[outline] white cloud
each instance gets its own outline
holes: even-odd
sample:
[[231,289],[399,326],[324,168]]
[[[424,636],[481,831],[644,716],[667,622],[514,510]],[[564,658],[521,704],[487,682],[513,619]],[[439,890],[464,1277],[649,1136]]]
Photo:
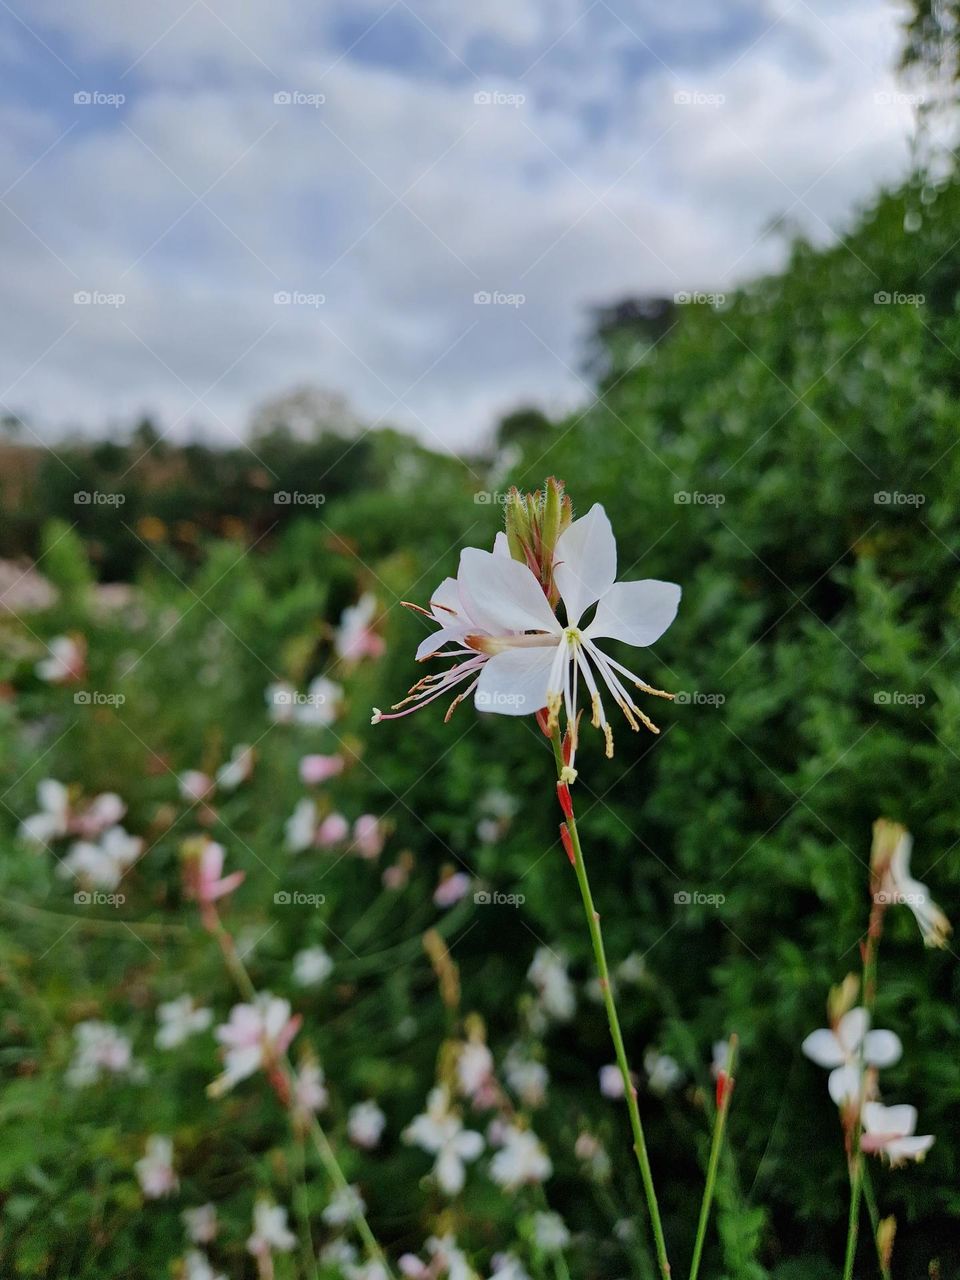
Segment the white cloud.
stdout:
[[[33,12],[44,37],[86,81],[128,93],[124,107],[72,107],[54,96],[45,111],[0,98],[0,160],[7,187],[36,162],[0,205],[0,235],[9,267],[0,294],[0,397],[52,426],[79,419],[92,427],[152,408],[165,424],[206,422],[212,434],[242,431],[254,400],[306,380],[344,390],[364,414],[410,425],[426,439],[465,448],[491,427],[494,414],[523,400],[568,404],[588,394],[576,376],[584,307],[629,294],[726,285],[774,264],[783,247],[760,233],[771,218],[789,208],[817,239],[839,229],[855,201],[904,172],[911,119],[906,104],[878,105],[876,93],[895,90],[896,14],[862,2],[837,15],[821,3],[745,9],[712,54],[716,9],[637,11],[628,21],[661,58],[650,57],[606,4],[552,6],[541,0],[464,8],[435,0],[412,6],[437,36],[423,34],[436,62],[413,69],[360,58],[364,41],[344,57],[329,12],[324,46],[301,5],[229,12],[230,34],[203,0],[154,5],[149,18],[114,0],[67,8],[42,0]],[[82,289],[124,293],[123,306],[75,306],[72,294]],[[273,104],[278,87],[327,96],[322,107]],[[457,57],[487,65],[497,48],[511,73],[469,75]],[[473,304],[479,289],[526,295],[522,306]],[[273,304],[278,290],[326,295],[322,306]],[[526,95],[519,105],[474,103],[478,89]],[[678,88],[724,97],[716,105],[676,104]],[[372,7],[350,11],[360,30],[378,14]],[[642,55],[643,72],[625,70],[630,55]],[[394,15],[414,22],[402,0]]]

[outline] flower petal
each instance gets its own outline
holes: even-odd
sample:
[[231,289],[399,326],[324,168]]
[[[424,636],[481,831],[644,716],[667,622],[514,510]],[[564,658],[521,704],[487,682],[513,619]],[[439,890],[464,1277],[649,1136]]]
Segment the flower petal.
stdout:
[[645,646],[654,643],[672,623],[677,613],[682,589],[676,584],[649,579],[637,581],[614,583],[600,598],[595,617],[585,632],[590,638],[609,637],[636,646]]
[[828,1081],[828,1091],[832,1100],[838,1107],[850,1102],[855,1102],[860,1092],[860,1072],[854,1065],[845,1065],[831,1071]]
[[913,1137],[907,1137],[895,1139],[887,1144],[885,1149],[892,1166],[906,1160],[922,1160],[935,1141],[933,1134]]
[[475,548],[465,548],[461,554],[458,582],[461,597],[473,621],[493,634],[533,630],[560,634],[560,627],[539,583],[528,567],[512,559]]
[[804,1055],[821,1067],[835,1068],[841,1066],[844,1061],[844,1054],[841,1046],[835,1034],[827,1028],[822,1028],[811,1033],[802,1041],[801,1049]]
[[585,610],[602,597],[615,583],[617,558],[616,543],[608,517],[600,504],[595,504],[586,515],[575,521],[560,535],[556,544],[554,579],[566,607],[568,625],[577,625]]
[[916,1108],[908,1104],[901,1104],[889,1107],[873,1102],[867,1102],[863,1109],[863,1120],[865,1128],[871,1135],[898,1138],[906,1137],[914,1133],[918,1114]]
[[474,699],[477,710],[515,716],[535,713],[547,704],[547,690],[552,663],[557,651],[555,646],[539,647],[507,650],[488,659],[481,672]]
[[837,1027],[837,1037],[842,1048],[847,1056],[857,1053],[863,1040],[869,1024],[869,1015],[864,1007],[855,1007],[842,1016]]
[[442,627],[425,638],[420,643],[416,652],[416,660],[420,661],[435,654],[445,645],[451,642],[462,643],[467,628],[461,625]]
[[902,1054],[902,1044],[898,1036],[891,1031],[878,1029],[869,1031],[864,1040],[864,1058],[867,1064],[880,1068],[891,1066],[898,1062]]

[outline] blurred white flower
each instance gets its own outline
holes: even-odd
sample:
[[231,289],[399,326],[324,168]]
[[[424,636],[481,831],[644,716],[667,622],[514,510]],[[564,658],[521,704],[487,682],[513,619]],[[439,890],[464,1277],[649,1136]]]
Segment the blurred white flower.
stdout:
[[172,1001],[157,1006],[157,1018],[160,1025],[155,1038],[157,1046],[164,1049],[174,1048],[184,1043],[191,1035],[207,1030],[212,1024],[213,1012],[210,1008],[198,1007],[191,996],[184,995]]
[[59,684],[74,682],[82,679],[86,668],[86,643],[71,636],[56,636],[47,643],[48,657],[36,662],[35,671],[37,676],[48,683]]
[[644,1068],[648,1077],[648,1087],[655,1095],[662,1096],[679,1085],[683,1077],[683,1072],[676,1060],[669,1055],[661,1053],[654,1049],[648,1049],[644,1056]]
[[345,764],[344,757],[338,754],[332,755],[310,754],[302,757],[300,761],[298,770],[300,779],[305,785],[319,785],[342,772]]
[[130,1074],[134,1069],[131,1040],[113,1025],[95,1020],[86,1020],[74,1026],[74,1055],[66,1073],[66,1082],[73,1087],[82,1087],[92,1084],[105,1075]]
[[334,967],[333,961],[323,946],[317,944],[297,952],[293,958],[293,979],[297,986],[306,987],[319,985],[330,975]]
[[294,719],[300,725],[317,728],[330,726],[337,718],[342,697],[342,687],[324,676],[318,676],[312,680],[308,686],[305,694],[295,700],[294,709]]
[[321,1214],[322,1219],[328,1226],[343,1226],[353,1221],[360,1215],[365,1212],[366,1206],[356,1186],[351,1185],[337,1190]]
[[41,781],[37,787],[37,800],[40,807],[38,812],[25,818],[19,827],[19,834],[22,839],[29,843],[41,846],[48,845],[53,840],[68,833],[69,825],[69,795],[67,787],[53,779],[49,778]]
[[370,593],[364,593],[357,602],[343,611],[334,638],[334,647],[338,657],[347,661],[357,661],[365,657],[378,658],[385,652],[385,643],[373,628],[378,608],[376,598]]
[[574,1148],[574,1154],[587,1165],[591,1176],[598,1182],[606,1181],[610,1177],[611,1165],[609,1156],[602,1144],[594,1135],[586,1131],[582,1131],[578,1136]]
[[615,1064],[608,1064],[601,1067],[598,1074],[600,1091],[603,1096],[612,1099],[620,1099],[624,1097],[625,1093],[623,1078],[619,1066]]
[[914,1136],[917,1122],[917,1110],[910,1105],[885,1106],[877,1102],[865,1102],[862,1113],[863,1127],[861,1146],[865,1152],[886,1157],[892,1166],[900,1165],[909,1160],[921,1162],[935,1141],[934,1135]]
[[537,950],[526,975],[537,990],[543,1011],[551,1018],[559,1022],[569,1021],[575,1012],[576,1002],[574,987],[568,976],[565,958],[556,954],[547,947],[542,947]]
[[336,1267],[342,1269],[356,1262],[358,1256],[356,1247],[341,1236],[322,1246],[319,1255],[319,1261],[323,1266]]
[[233,791],[251,776],[254,765],[255,757],[253,748],[248,744],[239,744],[234,747],[229,760],[219,767],[216,773],[216,784],[225,791]]
[[434,891],[433,898],[434,905],[442,909],[450,908],[463,898],[469,892],[472,881],[471,876],[465,872],[455,872],[442,878]]
[[139,857],[143,849],[143,840],[126,832],[122,826],[114,826],[103,832],[98,844],[87,841],[76,841],[70,847],[66,856],[58,865],[57,874],[64,877],[73,876],[78,880],[99,889],[111,891],[118,887],[125,873]]
[[369,1150],[375,1149],[379,1145],[386,1123],[386,1116],[377,1104],[370,1099],[351,1106],[347,1121],[347,1132],[350,1139],[356,1146]]
[[214,789],[214,782],[207,774],[199,770],[192,769],[180,774],[178,778],[178,787],[181,798],[192,803],[200,803],[209,797]]
[[134,1167],[144,1195],[151,1199],[161,1198],[170,1194],[178,1188],[179,1183],[173,1167],[173,1144],[171,1138],[161,1135],[152,1135],[147,1138],[145,1155],[135,1163]]
[[294,1079],[294,1101],[304,1112],[315,1113],[324,1109],[329,1101],[329,1095],[325,1085],[325,1074],[317,1062],[308,1061],[302,1065]]
[[462,1190],[466,1178],[465,1161],[473,1161],[481,1154],[484,1145],[482,1136],[477,1132],[464,1129],[459,1113],[451,1110],[448,1090],[442,1086],[437,1086],[429,1093],[426,1111],[414,1119],[402,1135],[405,1142],[415,1145],[436,1157],[433,1171],[443,1193],[451,1197]]
[[226,1280],[226,1276],[222,1273],[215,1272],[206,1256],[198,1250],[191,1250],[184,1256],[184,1263],[183,1280]]
[[295,703],[297,692],[294,686],[287,681],[277,681],[268,685],[264,691],[264,695],[268,710],[268,715],[272,722],[281,724],[292,723],[295,716]]
[[570,1242],[571,1236],[561,1216],[554,1212],[545,1212],[541,1211],[535,1213],[533,1217],[533,1233],[536,1246],[545,1253],[550,1254],[560,1253]]
[[315,802],[309,798],[303,798],[298,801],[292,814],[285,822],[284,831],[285,848],[291,853],[300,853],[314,845],[317,834],[317,815]]
[[463,1096],[473,1099],[488,1089],[492,1081],[494,1066],[494,1060],[491,1051],[483,1041],[475,1040],[462,1043],[456,1066],[458,1087]]
[[77,814],[72,824],[73,829],[84,838],[95,839],[108,828],[118,825],[126,812],[126,806],[120,796],[112,792],[98,794],[87,808]]
[[218,1225],[216,1209],[213,1203],[209,1202],[200,1206],[184,1210],[181,1214],[187,1236],[192,1243],[199,1244],[206,1244],[211,1242],[217,1237]]
[[513,1190],[522,1185],[543,1182],[552,1175],[552,1163],[540,1141],[532,1131],[507,1124],[501,1135],[502,1145],[493,1158],[490,1165],[490,1177],[505,1190]]
[[549,1072],[545,1065],[532,1059],[524,1057],[520,1050],[514,1045],[507,1054],[504,1060],[503,1070],[508,1085],[526,1107],[535,1108],[541,1106],[545,1100],[547,1086],[549,1082]]
[[494,1255],[491,1261],[491,1280],[530,1280],[529,1275],[516,1255],[508,1252],[502,1252]]
[[910,865],[913,843],[912,836],[902,828],[895,848],[882,876],[876,899],[881,902],[906,904],[915,915],[925,946],[943,948],[952,930],[950,923],[944,913],[932,899],[925,885],[910,874]]
[[295,1247],[296,1238],[287,1225],[287,1209],[259,1198],[254,1205],[253,1232],[247,1241],[247,1250],[255,1256],[266,1256],[274,1251],[289,1252]]
[[270,1067],[283,1055],[299,1028],[300,1018],[292,1016],[289,1001],[275,997],[268,991],[257,994],[254,1003],[241,1003],[231,1009],[229,1022],[216,1028],[216,1037],[225,1047],[225,1072],[207,1088],[211,1096],[219,1096],[262,1067]]
[[832,1068],[828,1083],[828,1090],[834,1103],[839,1106],[856,1102],[860,1090],[861,1058],[863,1066],[882,1068],[894,1065],[902,1055],[902,1044],[894,1032],[883,1030],[868,1030],[869,1016],[865,1007],[852,1008],[840,1018],[834,1028],[821,1028],[809,1034],[800,1046],[804,1055],[821,1067]]

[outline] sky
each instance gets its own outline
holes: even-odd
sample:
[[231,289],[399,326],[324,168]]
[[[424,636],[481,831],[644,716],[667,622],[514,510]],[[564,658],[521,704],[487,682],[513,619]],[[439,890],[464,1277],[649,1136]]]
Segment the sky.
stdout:
[[343,394],[365,422],[403,426],[431,445],[458,452],[479,448],[504,412],[531,403],[555,413],[588,399],[581,358],[591,308],[632,295],[723,292],[779,264],[786,249],[770,222],[785,214],[818,243],[837,237],[875,190],[906,174],[914,109],[895,72],[901,14],[884,0],[687,0],[681,5],[655,0],[407,0],[375,4],[362,0],[231,0],[0,1],[0,412],[22,416],[28,438],[54,439],[69,428],[107,435],[148,412],[169,437],[236,443],[259,402],[303,385]]

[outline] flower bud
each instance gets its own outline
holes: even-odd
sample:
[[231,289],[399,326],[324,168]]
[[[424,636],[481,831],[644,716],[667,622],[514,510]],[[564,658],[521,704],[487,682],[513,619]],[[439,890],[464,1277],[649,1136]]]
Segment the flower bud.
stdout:
[[906,829],[902,824],[883,818],[878,818],[873,825],[873,841],[871,853],[871,870],[875,876],[882,876],[889,866],[898,845],[902,838],[907,835]]
[[852,973],[846,976],[842,983],[830,989],[827,1005],[828,1019],[831,1027],[835,1027],[840,1020],[856,1003],[858,997],[860,983],[857,975]]

